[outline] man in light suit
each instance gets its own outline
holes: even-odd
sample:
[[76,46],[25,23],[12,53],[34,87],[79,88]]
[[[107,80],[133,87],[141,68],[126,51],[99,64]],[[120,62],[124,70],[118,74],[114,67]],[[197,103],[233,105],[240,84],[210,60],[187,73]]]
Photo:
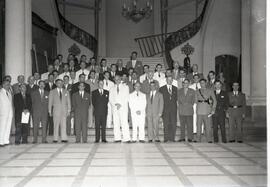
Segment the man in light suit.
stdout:
[[[49,95],[49,103],[48,107],[49,115],[53,116],[54,126],[54,138],[53,142],[56,143],[58,142],[59,128],[60,125],[61,135],[61,139],[63,143],[67,143],[68,142],[67,138],[66,129],[66,119],[69,114],[71,110],[71,103],[69,93],[67,90],[63,89],[63,81],[60,79],[56,79],[56,84],[57,88],[51,91]],[[53,111],[52,113],[52,109],[53,107]]]
[[234,82],[232,87],[233,89],[233,91],[228,94],[229,98],[229,108],[227,114],[228,119],[229,117],[229,142],[233,142],[237,141],[238,143],[242,143],[243,141],[243,119],[245,118],[246,106],[246,99],[245,94],[239,91],[239,84],[238,82]]
[[[100,140],[100,133],[101,135],[101,139],[103,143],[106,143],[106,122],[108,107],[109,95],[109,91],[104,89],[104,82],[103,80],[99,80],[98,83],[98,89],[92,92],[92,101],[94,109],[95,123],[95,134],[96,136],[95,141],[97,144]],[[101,134],[100,132],[101,130]]]
[[150,84],[150,91],[147,95],[147,101],[146,112],[148,128],[148,138],[149,142],[160,142],[159,137],[159,123],[162,117],[163,110],[164,104],[163,95],[158,91],[157,86],[158,83],[154,81],[153,80]]
[[179,89],[178,92],[178,100],[179,112],[180,126],[181,134],[179,142],[184,141],[186,141],[186,133],[185,133],[187,130],[187,136],[188,142],[192,142],[193,140],[193,115],[194,111],[193,110],[193,106],[195,102],[195,92],[193,89],[189,88],[189,80],[187,79],[185,79],[183,83],[183,88]]
[[80,143],[82,138],[83,143],[87,143],[87,137],[88,125],[87,127],[88,119],[88,112],[89,108],[91,105],[91,98],[90,94],[84,91],[85,87],[85,83],[81,82],[78,87],[79,91],[73,94],[72,97],[72,110],[74,111],[74,115],[76,132],[76,143]]
[[142,62],[137,60],[137,52],[135,51],[133,51],[131,55],[131,60],[127,62],[126,67],[127,69],[132,68],[134,68],[134,71],[137,72],[138,76],[138,77],[142,75],[143,73],[143,66]]
[[123,84],[121,84],[121,77],[118,75],[116,75],[115,80],[116,84],[111,88],[110,92],[109,101],[112,107],[113,113],[114,132],[114,136],[115,142],[121,142],[121,135],[120,127],[121,127],[123,135],[123,139],[122,141],[125,142],[129,143],[130,141],[130,137],[128,121],[128,107],[129,89],[127,85]]
[[[79,76],[82,74],[86,76],[84,77],[88,77],[89,73],[90,73],[88,69],[86,69],[86,63],[82,61],[81,63],[80,61],[80,67],[81,69],[76,72],[76,76],[75,81],[78,82],[79,80]],[[78,88],[78,85],[75,86]]]
[[46,134],[47,125],[48,117],[48,108],[49,92],[45,90],[44,91],[45,86],[45,82],[42,80],[40,81],[39,82],[39,89],[35,90],[31,95],[32,102],[33,116],[33,136],[34,138],[33,143],[37,143],[38,137],[38,132],[40,123],[41,123],[42,129],[42,143],[48,143],[46,139],[47,135]]
[[206,86],[206,80],[201,78],[200,83],[201,88],[196,91],[197,114],[197,137],[196,141],[197,141],[201,142],[202,124],[204,124],[205,131],[205,135],[208,142],[208,143],[212,143],[213,142],[212,125],[212,116],[215,112],[216,106],[216,98],[213,90],[207,89]]
[[183,83],[186,78],[186,74],[184,69],[180,69],[179,71],[179,75],[177,80],[178,84],[178,89],[182,88],[183,87]]
[[[134,85],[135,90],[129,95],[129,105],[131,113],[132,124],[133,134],[132,138],[133,142],[136,142],[139,137],[139,142],[144,143],[145,141],[145,119],[146,99],[146,95],[140,91],[141,86],[139,81]],[[139,129],[139,133],[138,131]]]
[[2,88],[0,90],[0,101],[1,105],[0,110],[0,147],[2,147],[9,144],[10,131],[11,129],[13,114],[13,108],[12,95],[10,92],[11,86],[9,81],[8,80],[4,80],[2,84]]
[[164,104],[164,108],[162,118],[163,118],[164,130],[164,142],[172,141],[173,143],[175,140],[176,127],[177,117],[177,87],[173,86],[172,84],[173,80],[172,76],[168,76],[166,79],[167,84],[165,86],[161,87],[159,91],[163,94]]

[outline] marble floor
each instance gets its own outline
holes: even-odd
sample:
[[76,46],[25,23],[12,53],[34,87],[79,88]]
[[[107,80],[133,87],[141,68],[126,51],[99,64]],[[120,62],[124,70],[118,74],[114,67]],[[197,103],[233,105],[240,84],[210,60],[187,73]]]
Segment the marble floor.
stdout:
[[267,163],[266,146],[265,142],[248,142],[241,144],[235,143],[219,144],[197,143],[145,143],[127,144],[119,143],[95,144],[91,143],[85,144],[75,144],[71,143],[63,144],[32,144],[16,146],[12,145],[0,149],[0,187],[19,186],[36,187],[51,186],[63,187],[74,186],[97,187],[178,187],[182,186],[207,187],[237,187],[256,186],[260,187],[267,186],[267,171],[266,167]]

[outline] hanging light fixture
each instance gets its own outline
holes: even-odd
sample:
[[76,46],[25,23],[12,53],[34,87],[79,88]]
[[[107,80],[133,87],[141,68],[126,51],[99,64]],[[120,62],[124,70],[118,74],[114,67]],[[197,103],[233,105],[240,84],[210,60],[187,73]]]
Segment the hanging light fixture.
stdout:
[[152,6],[148,0],[145,8],[140,8],[140,10],[137,6],[137,0],[134,0],[131,5],[132,6],[127,6],[125,2],[122,7],[122,16],[126,18],[127,20],[131,20],[136,23],[137,23],[143,19],[145,18],[146,19],[150,17],[152,12]]

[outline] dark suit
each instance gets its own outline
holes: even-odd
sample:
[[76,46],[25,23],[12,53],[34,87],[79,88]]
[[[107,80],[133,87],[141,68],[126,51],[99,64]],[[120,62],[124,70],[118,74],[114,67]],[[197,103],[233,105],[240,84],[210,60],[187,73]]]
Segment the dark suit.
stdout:
[[[68,136],[71,135],[71,116],[70,113],[67,117],[66,126],[66,132]],[[71,92],[72,88],[72,84],[67,84],[69,85],[63,85],[63,88],[70,92]],[[68,95],[70,95],[70,96],[71,97],[71,96],[71,94]],[[74,133],[75,135],[75,130]],[[71,99],[73,98],[70,98]]]
[[31,93],[38,89],[40,88],[38,86],[34,84],[32,87],[28,84],[27,83],[26,89],[27,87],[26,93],[30,95],[33,94]]
[[[80,82],[78,82],[74,84],[73,83],[70,94],[71,96],[71,98],[73,94],[79,91],[78,85],[79,87]],[[89,84],[85,83],[84,82],[85,87],[84,91],[88,93],[89,95],[91,93],[90,86]]]
[[16,131],[15,135],[16,135],[15,139],[15,143],[20,143],[22,138],[22,143],[27,143],[28,127],[30,123],[30,119],[29,118],[28,124],[22,124],[21,121],[22,116],[22,112],[27,109],[31,113],[32,108],[31,97],[29,94],[26,94],[24,98],[21,93],[19,93],[14,95],[14,99],[15,117]]
[[[46,132],[47,130],[48,134],[49,135],[53,135],[54,127],[53,121],[53,117],[51,116],[48,117],[48,123]],[[51,87],[48,81],[45,85],[44,91],[45,90],[49,92],[54,89],[56,88],[56,86],[53,82],[52,84]]]
[[242,126],[243,118],[242,116],[245,114],[246,108],[246,98],[244,93],[238,92],[237,96],[236,94],[235,96],[232,91],[228,94],[229,100],[229,107],[228,111],[229,117],[229,140],[243,141],[243,128]]
[[41,94],[39,89],[35,91],[34,91],[31,96],[32,101],[33,117],[33,130],[34,142],[37,142],[38,132],[40,122],[41,122],[42,128],[42,142],[44,143],[46,140],[46,133],[48,117],[48,108],[49,92],[44,90],[44,93],[42,98],[41,99]]
[[225,123],[225,119],[226,115],[225,114],[228,108],[229,102],[228,98],[228,94],[224,91],[222,89],[218,95],[216,91],[214,92],[216,97],[217,103],[215,113],[213,116],[213,130],[214,142],[218,142],[218,125],[219,127],[221,132],[222,142],[225,143],[226,141],[226,136]]
[[132,60],[128,61],[126,67],[128,71],[129,68],[133,68],[135,69],[133,70],[137,73],[138,77],[142,75],[143,73],[143,65],[141,61],[136,60],[136,62],[135,67],[132,66],[132,61],[130,61]]
[[172,93],[170,94],[168,90],[167,85],[166,85],[162,87],[161,87],[159,91],[163,94],[164,104],[164,108],[162,118],[163,118],[164,130],[164,140],[165,142],[169,140],[170,141],[175,141],[176,126],[177,118],[177,89],[176,87],[172,85]]
[[49,91],[50,91],[56,88],[56,85],[54,83],[50,86],[49,82],[48,81],[45,85],[45,86],[44,90]]
[[94,108],[95,124],[96,141],[99,142],[100,138],[100,127],[101,129],[101,135],[102,141],[106,141],[106,125],[107,113],[108,109],[109,93],[108,91],[103,89],[103,93],[101,96],[99,89],[98,89],[92,92],[92,103]]
[[74,119],[76,131],[76,142],[81,142],[81,136],[83,141],[85,144],[87,141],[87,137],[88,125],[87,127],[88,121],[88,111],[91,104],[91,99],[90,94],[84,91],[83,98],[81,97],[80,92],[77,92],[72,95],[72,108],[74,112]]
[[188,140],[193,140],[193,116],[194,112],[193,110],[193,106],[195,102],[195,91],[192,89],[188,88],[186,95],[184,89],[185,88],[182,88],[178,90],[178,99],[179,113],[179,117],[181,126],[181,133],[180,140],[185,140],[185,132],[187,129]]
[[122,74],[127,74],[128,72],[126,68],[124,67],[123,66],[121,70],[118,69],[120,68],[117,68],[116,74],[122,76],[124,75]]

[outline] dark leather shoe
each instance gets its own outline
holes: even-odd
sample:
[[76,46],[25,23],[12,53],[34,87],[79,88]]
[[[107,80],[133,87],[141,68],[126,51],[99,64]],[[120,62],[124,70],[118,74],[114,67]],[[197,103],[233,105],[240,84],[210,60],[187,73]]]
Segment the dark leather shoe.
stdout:
[[148,140],[148,143],[152,143],[152,140]]
[[210,143],[214,143],[211,141],[207,142]]
[[145,141],[143,140],[139,140],[140,143],[145,143]]
[[64,143],[68,143],[68,140],[63,140],[60,142]]
[[182,142],[186,140],[185,139],[182,139],[178,140],[178,142]]
[[190,139],[188,139],[188,142],[192,142],[192,140]]
[[115,143],[121,143],[121,140],[117,140],[115,141],[113,142]]
[[236,141],[239,143],[243,143],[243,141]]
[[53,143],[58,143],[58,141],[57,140],[53,140]]
[[42,143],[47,144],[49,142],[47,141],[42,141]]
[[32,144],[37,144],[37,141],[33,141]]
[[154,141],[160,143],[162,141],[158,140],[156,140]]
[[107,141],[106,140],[102,140],[103,143],[107,143]]
[[233,143],[235,142],[235,140],[231,140],[228,142]]

